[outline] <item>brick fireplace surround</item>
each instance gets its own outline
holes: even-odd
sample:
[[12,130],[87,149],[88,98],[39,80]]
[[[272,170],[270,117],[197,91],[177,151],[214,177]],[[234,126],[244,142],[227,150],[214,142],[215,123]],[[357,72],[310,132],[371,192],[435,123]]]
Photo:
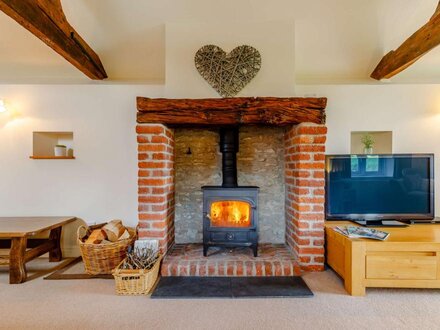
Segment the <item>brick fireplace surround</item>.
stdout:
[[[281,247],[262,243],[258,259],[252,264],[248,263],[252,260],[245,252],[243,258],[235,254],[221,259],[222,252],[218,256],[203,258],[200,245],[191,244],[183,246],[176,246],[172,251],[175,239],[174,212],[174,131],[163,124],[138,124],[136,128],[138,145],[138,169],[139,234],[140,238],[154,238],[159,240],[161,249],[164,253],[169,252],[162,266],[162,275],[291,275],[306,271],[321,271],[324,266],[324,211],[325,145],[327,129],[324,125],[303,123],[285,129],[284,141],[285,163],[285,199],[286,245]],[[217,260],[224,260],[219,264],[211,264]]]

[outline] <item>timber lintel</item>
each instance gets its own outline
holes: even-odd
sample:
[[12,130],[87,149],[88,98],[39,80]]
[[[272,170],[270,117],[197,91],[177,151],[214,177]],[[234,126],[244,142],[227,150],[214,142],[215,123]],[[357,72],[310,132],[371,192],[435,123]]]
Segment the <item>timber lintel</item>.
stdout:
[[325,109],[327,102],[327,98],[278,98],[274,97],[240,98],[194,99],[154,99],[138,97],[137,102],[138,113],[137,118],[138,123],[160,123],[172,126],[207,126],[230,125],[240,125],[244,124],[282,126],[309,122],[320,124],[325,124]]

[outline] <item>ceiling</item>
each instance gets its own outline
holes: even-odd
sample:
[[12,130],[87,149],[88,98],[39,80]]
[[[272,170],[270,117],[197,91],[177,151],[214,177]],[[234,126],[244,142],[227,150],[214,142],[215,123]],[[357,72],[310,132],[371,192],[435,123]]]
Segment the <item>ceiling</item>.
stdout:
[[[163,84],[165,79],[165,34],[167,22],[205,22],[258,21],[295,20],[295,47],[296,81],[303,84],[334,83],[375,83],[368,76],[384,54],[398,46],[429,19],[437,6],[438,0],[271,0],[141,0],[62,0],[63,8],[70,23],[99,55],[109,76],[108,82],[121,83],[152,83]],[[0,12],[0,83],[98,83],[90,80],[42,42],[7,16]],[[440,83],[440,47],[429,53],[407,70],[392,79],[392,83]]]

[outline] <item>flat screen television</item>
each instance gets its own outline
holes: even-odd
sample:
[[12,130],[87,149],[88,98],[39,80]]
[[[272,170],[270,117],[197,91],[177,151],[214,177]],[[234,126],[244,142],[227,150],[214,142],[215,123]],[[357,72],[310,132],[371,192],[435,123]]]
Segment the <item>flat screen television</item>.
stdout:
[[402,225],[402,221],[408,222],[434,219],[434,154],[387,154],[385,155],[326,155],[326,204],[325,211],[327,220],[350,220],[365,225]]

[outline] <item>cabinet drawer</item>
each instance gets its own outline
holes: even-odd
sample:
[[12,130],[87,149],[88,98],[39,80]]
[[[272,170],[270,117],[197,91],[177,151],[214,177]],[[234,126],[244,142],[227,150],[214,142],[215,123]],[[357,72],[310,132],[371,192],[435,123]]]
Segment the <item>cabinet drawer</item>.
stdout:
[[437,277],[437,257],[434,255],[407,255],[371,255],[366,257],[366,279],[402,279],[425,280],[435,280]]

